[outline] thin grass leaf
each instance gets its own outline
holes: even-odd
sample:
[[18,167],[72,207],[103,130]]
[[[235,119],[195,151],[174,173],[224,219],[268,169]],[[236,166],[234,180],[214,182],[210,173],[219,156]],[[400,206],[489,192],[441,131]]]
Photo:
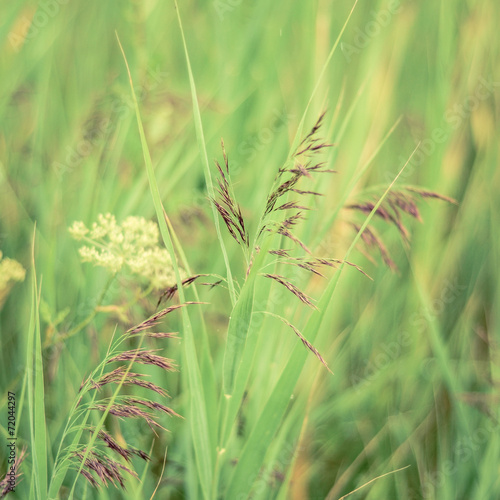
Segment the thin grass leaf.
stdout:
[[34,392],[33,369],[33,355],[35,343],[36,304],[37,300],[37,287],[34,279],[31,291],[32,298],[31,303],[31,308],[30,321],[28,330],[26,363],[27,377],[28,407],[30,431],[30,437],[32,453],[32,466],[31,483],[30,498],[34,497],[34,490],[40,492],[40,480],[37,474],[38,466],[37,448],[35,442]]
[[[104,424],[108,416],[113,411],[114,405],[122,386],[128,375],[135,360],[132,359],[127,368],[123,373],[123,378],[118,384],[112,395],[109,399],[107,405],[96,405],[96,409],[102,410],[102,416],[96,425],[89,441],[85,446],[84,453],[79,456],[80,462],[77,475],[74,481],[68,497],[69,500],[73,500],[78,479],[80,474],[92,482],[87,473],[83,472],[85,467],[92,463],[93,450],[97,439],[99,438],[99,434],[104,427]],[[82,434],[86,427],[86,421],[90,412],[86,410],[86,416],[83,423],[73,441],[74,448],[77,448]],[[71,464],[66,458],[66,463],[62,468],[64,475]],[[53,483],[60,486],[59,481],[62,483],[63,477]],[[89,410],[94,408],[91,403]],[[54,493],[57,494],[58,490]],[[94,402],[95,396],[92,402]]]
[[[205,141],[203,128],[197,95],[196,87],[190,61],[190,59],[179,10],[177,0],[174,0],[184,50],[190,85],[193,108],[193,113],[199,151],[204,167],[205,180],[208,193],[210,199],[215,199],[215,195]],[[231,300],[233,307],[236,302],[236,293],[234,286],[231,270],[227,253],[220,229],[220,225],[215,206],[212,205],[212,209],[217,235],[226,267],[227,277]]]
[[294,285],[281,276],[272,274],[264,274],[264,277],[271,279],[282,285],[294,295],[301,301],[305,304],[315,309],[315,305],[312,302],[310,298]]
[[368,169],[384,145],[396,129],[403,117],[399,117],[370,156],[366,161],[351,179],[347,188],[341,194],[341,198],[336,208],[331,215],[327,218],[323,227],[317,234],[314,240],[313,246],[316,246],[319,242],[323,240],[326,234],[336,219],[341,209],[344,207],[347,200],[357,183]]
[[294,325],[287,320],[281,316],[267,311],[263,311],[264,314],[267,314],[276,318],[283,322],[286,325],[291,328],[296,335],[301,341],[305,347],[311,351],[325,367],[329,372],[333,374],[329,367],[327,363],[316,348],[312,345]]
[[[266,440],[251,434],[252,441],[248,441],[244,451],[248,449],[243,466],[240,461],[231,477],[226,498],[237,498],[237,495],[244,495],[248,493],[245,478],[252,477],[256,478],[267,446]],[[327,67],[340,41],[342,35],[351,17],[358,0],[355,0],[352,8],[332,48],[326,61],[303,114],[289,152],[289,157],[297,150],[307,113],[314,97],[318,89]],[[281,192],[277,192],[268,199],[267,207],[264,213],[264,217],[273,209],[278,198]],[[260,261],[270,248],[271,238],[268,238],[258,257]],[[231,406],[235,410],[239,405],[239,401],[234,400],[228,402],[225,409],[229,414]],[[226,435],[222,433],[224,441],[231,427],[231,421],[226,425],[224,417],[223,429],[225,428]],[[260,230],[257,235],[257,240],[266,228],[262,218],[259,224]],[[248,373],[238,372],[238,379],[241,381],[246,381]],[[265,424],[261,426],[260,419],[254,428],[260,432],[265,429]],[[279,415],[274,414],[277,428],[282,417]],[[246,372],[251,369],[251,362],[245,365]],[[270,432],[270,438],[274,435],[275,427]],[[289,392],[287,398],[287,402],[283,405],[285,409],[289,399]],[[259,269],[258,265],[254,264],[253,269]],[[259,448],[259,443],[262,447],[263,443],[265,448]],[[294,183],[288,187],[293,188]],[[285,231],[287,226],[282,226]],[[271,408],[270,413],[275,412]],[[254,441],[259,439],[260,443]],[[302,350],[302,354],[307,351]],[[254,448],[249,450],[249,446]],[[231,416],[227,419],[231,420]],[[244,471],[247,470],[248,474]]]
[[250,326],[253,308],[255,277],[254,275],[248,278],[241,292],[237,302],[231,314],[229,322],[223,365],[223,389],[225,397],[228,398],[232,395],[233,391],[235,376],[241,362],[246,341]]
[[359,0],[355,0],[351,9],[339,33],[335,42],[332,47],[328,56],[317,79],[316,84],[312,92],[298,126],[297,131],[291,146],[290,152],[297,151],[300,144],[299,142],[301,137],[306,117],[313,100],[319,88],[328,66],[340,42],[342,36],[350,20]]
[[37,498],[47,498],[47,442],[45,414],[45,405],[43,371],[43,367],[39,309],[41,285],[39,291],[37,284],[35,257],[35,243],[36,227],[35,225],[32,244],[32,306],[28,336],[27,351],[28,395],[28,405],[30,418],[31,452],[33,458],[32,481]]
[[26,457],[26,452],[27,448],[24,446],[16,457],[12,465],[9,461],[9,466],[8,471],[5,475],[0,482],[0,499],[5,497],[12,491],[12,486],[11,482],[13,476],[15,485],[14,490],[18,485],[22,477],[22,473],[20,467],[22,463]]
[[[304,366],[307,356],[307,351],[300,346],[296,346],[270,395],[251,432],[229,482],[225,498],[238,498],[238,495],[244,495],[249,489],[248,478],[257,476],[260,467],[264,460],[269,443],[274,437],[289,404],[291,395]],[[325,290],[320,299],[317,310],[312,313],[303,331],[304,335],[311,343],[315,342],[328,307],[345,264],[341,263],[339,268]],[[347,261],[356,244],[378,208],[388,194],[418,148],[417,146],[408,160],[381,197],[367,218],[349,247],[343,260]]]
[[[213,474],[213,450],[209,428],[205,395],[196,350],[191,322],[186,308],[182,308],[184,346],[184,355],[186,363],[186,369],[190,392],[190,405],[189,420],[199,477],[205,499],[209,500]],[[116,36],[126,65],[135,111],[147,173],[156,213],[163,241],[171,257],[175,273],[180,302],[185,303],[184,292],[172,241],[164,215],[164,210],[154,172],[148,145],[146,140],[132,78],[126,57],[117,34]],[[179,23],[182,29],[179,13],[178,15]],[[232,283],[232,277],[228,280]]]
[[35,346],[35,382],[34,387],[35,391],[34,398],[35,422],[35,438],[37,450],[37,457],[40,479],[40,489],[42,497],[47,495],[47,435],[45,413],[45,397],[43,369],[42,347],[39,308],[41,285],[37,297],[36,310],[35,317],[36,321],[35,326],[36,339]]
[[[205,399],[211,435],[216,435],[218,424],[216,420],[217,410],[217,391],[215,377],[215,371],[212,356],[210,350],[210,344],[206,327],[204,315],[201,308],[197,308],[198,317],[200,326],[199,337],[201,341],[199,345],[200,349],[199,351],[201,360],[201,372],[204,383]],[[194,275],[190,267],[182,247],[169,218],[165,211],[163,211],[165,220],[175,248],[181,260],[183,266],[189,276]],[[192,286],[195,301],[201,303],[195,282]],[[221,281],[216,282],[218,285]]]
[[401,471],[406,469],[411,466],[409,465],[404,467],[403,467],[386,473],[376,477],[365,483],[359,487],[338,499],[339,500],[344,500],[344,499],[358,491],[372,483],[382,478],[387,476]]
[[[221,425],[219,435],[219,449],[225,449],[239,409],[250,373],[259,335],[257,331],[252,330],[252,320],[254,296],[256,292],[255,280],[274,238],[268,238],[258,253],[242,288],[237,305],[240,311],[236,314],[232,313],[227,337],[223,371],[223,396],[220,400],[219,419]],[[216,476],[214,483],[214,492],[217,486],[218,477]],[[226,393],[226,388],[231,388],[230,393]],[[226,381],[224,387],[224,376]],[[250,301],[252,305],[250,311]]]

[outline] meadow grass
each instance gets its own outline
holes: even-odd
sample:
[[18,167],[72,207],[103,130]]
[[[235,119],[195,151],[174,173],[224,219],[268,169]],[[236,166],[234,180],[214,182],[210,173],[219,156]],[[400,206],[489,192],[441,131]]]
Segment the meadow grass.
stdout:
[[[456,0],[444,3],[399,1],[279,2],[112,2],[90,5],[56,1],[3,6],[0,106],[0,259],[0,388],[0,480],[8,468],[8,393],[16,393],[17,458],[22,458],[16,490],[7,498],[34,499],[302,499],[378,498],[494,500],[500,496],[498,387],[500,361],[497,318],[499,265],[498,143],[499,40],[495,23],[500,13],[496,2]],[[68,227],[80,220],[90,229],[100,214],[113,214],[119,224],[134,215],[159,224],[158,248],[165,248],[172,264],[169,293],[128,268],[116,273],[82,261]],[[312,135],[322,147],[307,157],[296,154],[326,109],[320,128]],[[13,258],[27,270],[26,277],[6,278]],[[175,370],[162,369],[154,351],[177,365]],[[186,302],[192,303],[157,317],[158,312]],[[306,220],[289,220],[300,210]]]

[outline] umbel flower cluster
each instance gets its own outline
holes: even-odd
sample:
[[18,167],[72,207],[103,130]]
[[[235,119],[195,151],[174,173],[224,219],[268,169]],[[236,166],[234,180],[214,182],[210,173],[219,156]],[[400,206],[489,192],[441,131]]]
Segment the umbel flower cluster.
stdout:
[[25,278],[25,270],[20,263],[15,260],[7,258],[3,258],[3,254],[0,250],[0,308],[1,308],[14,283],[23,281]]
[[79,253],[83,262],[89,262],[106,268],[114,274],[126,268],[132,273],[146,279],[154,289],[165,288],[175,283],[175,275],[171,259],[166,249],[158,247],[159,231],[157,224],[142,217],[132,216],[127,217],[122,223],[118,224],[114,215],[109,213],[98,215],[98,219],[89,230],[82,221],[75,221],[69,229],[70,234],[78,241],[83,241],[87,244],[79,248]]

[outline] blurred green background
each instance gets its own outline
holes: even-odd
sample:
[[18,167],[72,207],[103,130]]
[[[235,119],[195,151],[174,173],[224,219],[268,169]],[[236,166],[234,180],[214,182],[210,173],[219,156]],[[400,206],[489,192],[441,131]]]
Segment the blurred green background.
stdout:
[[[417,498],[494,500],[500,498],[499,349],[498,305],[500,196],[499,149],[500,40],[498,34],[499,4],[493,0],[359,1],[314,99],[306,124],[310,128],[321,110],[328,109],[324,133],[335,145],[328,162],[338,173],[321,179],[319,187],[324,194],[309,217],[308,244],[331,257],[342,258],[353,237],[341,215],[329,226],[329,217],[345,197],[361,193],[369,186],[386,187],[421,143],[398,183],[416,185],[457,199],[458,207],[427,199],[421,205],[423,224],[409,222],[413,237],[409,248],[402,245],[395,230],[378,227],[400,271],[390,272],[376,255],[373,263],[360,252],[350,258],[372,275],[373,282],[347,268],[328,314],[329,342],[318,346],[336,375],[310,368],[305,374],[317,374],[308,404],[307,421],[290,424],[304,433],[299,455],[281,460],[275,468],[293,481],[283,499],[336,499],[384,473],[409,465],[405,470],[377,480],[351,498]],[[163,202],[194,272],[224,274],[224,266],[214,228],[195,134],[186,65],[173,2],[160,0],[91,2],[50,0],[3,2],[0,31],[0,251],[30,270],[32,230],[37,226],[36,269],[42,280],[42,338],[69,330],[89,314],[108,277],[99,269],[82,263],[67,229],[75,219],[91,225],[99,213],[112,212],[119,221],[130,215],[154,216],[125,66],[114,33],[118,32],[130,65]],[[220,157],[220,137],[225,138],[236,194],[251,228],[256,225],[278,167],[283,163],[299,122],[326,59],[352,7],[352,1],[277,2],[233,0],[187,1],[179,5],[197,87],[209,159]],[[98,314],[85,331],[63,343],[52,344],[44,350],[47,424],[51,446],[57,449],[57,438],[77,388],[107,345],[115,323],[131,325],[153,311],[156,299],[117,314]],[[19,391],[25,368],[25,340],[31,305],[29,272],[23,283],[12,283],[1,310],[0,423],[5,438],[6,391]],[[195,498],[197,489],[184,469],[183,422],[169,422],[169,462],[157,498]],[[228,304],[223,291],[201,297],[212,302],[207,313],[216,361],[221,358]],[[296,340],[273,339],[258,363],[278,364]],[[125,304],[134,297],[138,285],[125,281],[106,296],[106,304]],[[143,491],[150,497],[159,477],[163,450],[158,445]],[[241,279],[245,272],[236,243],[226,239],[235,275]],[[259,498],[274,498],[282,483],[276,475]],[[273,377],[261,381],[256,367],[253,392],[267,392]],[[13,498],[26,498],[30,466],[28,457],[24,479]],[[350,181],[376,151],[369,168],[350,193]],[[149,448],[151,442],[130,431],[134,445]],[[315,297],[324,285],[314,279],[306,288]],[[120,498],[127,494],[112,490],[95,498]],[[28,421],[21,421],[19,435],[28,440]],[[7,469],[3,442],[0,451],[1,472]],[[181,389],[173,398],[184,405]],[[384,143],[384,137],[397,122],[396,128]]]

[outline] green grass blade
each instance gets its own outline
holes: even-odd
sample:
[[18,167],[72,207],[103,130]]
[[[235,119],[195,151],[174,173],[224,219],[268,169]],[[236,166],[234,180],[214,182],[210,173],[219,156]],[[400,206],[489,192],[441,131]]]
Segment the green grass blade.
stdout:
[[[215,196],[206,147],[201,117],[195,84],[188,51],[181,20],[179,9],[175,0],[175,6],[184,49],[189,78],[193,107],[194,120],[199,150],[204,167],[205,180],[208,194],[212,200]],[[210,203],[212,211],[217,234],[226,267],[228,285],[233,306],[236,302],[236,293],[233,281],[228,257],[224,242],[221,234],[219,218],[217,211],[213,203]]]
[[[72,464],[72,457],[63,451],[76,449],[80,443],[90,416],[90,411],[86,412],[79,424],[77,424],[79,417],[75,415],[80,404],[82,395],[79,392],[69,412],[66,424],[64,429],[56,456],[49,487],[48,499],[52,500],[56,499],[68,471]],[[101,427],[104,420],[94,428],[94,433],[89,445],[87,445],[87,449],[90,450]],[[114,401],[119,391],[126,376],[126,373],[124,377],[119,383],[106,411],[106,416],[110,407]],[[106,362],[106,358],[94,371],[102,376]],[[64,448],[66,437],[73,433],[74,435],[71,444],[66,448]],[[98,392],[94,391],[90,402],[89,407],[93,406],[94,402],[98,397]],[[74,480],[73,489],[76,485],[76,482],[78,478],[79,472]],[[133,362],[132,361],[127,370],[128,374]],[[84,456],[88,456],[88,450]],[[82,464],[79,470],[83,468]]]
[[39,295],[38,293],[36,306],[35,341],[35,390],[34,399],[35,421],[35,437],[37,449],[37,454],[40,482],[40,490],[43,498],[47,496],[47,435],[45,413],[45,406],[44,383],[43,371],[42,348],[39,309]]
[[[213,449],[211,441],[213,437],[210,434],[204,390],[196,350],[192,326],[187,308],[183,308],[182,315],[183,323],[184,353],[187,375],[190,391],[190,414],[188,418],[190,424],[195,455],[201,486],[205,499],[209,500],[213,473]],[[158,188],[149,150],[146,139],[131,75],[126,57],[117,34],[118,41],[124,59],[130,84],[148,179],[162,238],[165,245],[171,257],[177,281],[179,298],[181,302],[185,302],[184,292],[172,240],[166,223],[164,210]]]
[[[69,500],[73,500],[77,482],[80,476],[80,473],[84,467],[87,459],[94,447],[95,443],[98,438],[99,433],[103,427],[111,409],[123,385],[123,384],[135,361],[135,358],[132,358],[123,374],[122,378],[116,386],[116,388],[110,398],[106,408],[98,422],[94,428],[90,439],[86,445],[80,465],[72,486],[72,488],[69,494]],[[76,444],[80,442],[80,438],[88,417],[91,410],[87,410],[83,423],[80,427],[80,429],[73,443]],[[142,345],[144,336],[142,336],[138,345],[139,350]],[[93,398],[97,396],[95,392]]]
[[37,287],[35,281],[33,281],[31,293],[32,297],[31,304],[31,312],[28,332],[26,365],[27,369],[28,389],[28,407],[30,428],[30,432],[32,455],[32,465],[31,488],[40,491],[39,478],[37,474],[38,469],[37,450],[35,440],[34,419],[34,402],[33,397],[34,393],[33,372],[33,354],[35,342],[36,304]]
[[45,415],[45,405],[41,338],[39,304],[40,300],[37,282],[34,252],[35,246],[35,232],[34,232],[32,248],[32,305],[28,336],[27,351],[28,393],[28,404],[30,419],[31,446],[33,458],[32,480],[35,488],[37,498],[47,498],[47,437]]
[[350,180],[347,188],[343,190],[342,195],[336,208],[325,222],[322,229],[318,233],[313,242],[313,247],[319,244],[319,242],[323,240],[329,229],[337,218],[340,211],[345,205],[346,201],[361,178],[368,169],[381,150],[384,145],[400,123],[402,118],[401,116],[396,121],[366,161]]
[[[198,352],[201,358],[201,372],[204,383],[205,397],[207,410],[207,414],[212,435],[217,435],[217,406],[218,400],[214,365],[212,356],[210,350],[210,343],[202,309],[198,309],[198,315],[200,327],[200,331],[199,338],[201,339],[200,348]],[[191,269],[179,240],[169,218],[165,214],[165,219],[175,248],[184,267],[189,276],[194,274]],[[200,302],[198,291],[195,283],[193,283],[192,288],[195,301]]]
[[256,349],[258,344],[259,329],[251,324],[247,333],[247,337],[239,366],[235,376],[233,389],[230,398],[225,397],[222,402],[225,406],[222,412],[222,425],[220,437],[221,448],[225,448],[229,439],[231,431],[234,425],[244,394],[246,388],[253,363]]
[[318,90],[327,68],[340,42],[342,36],[350,20],[358,2],[358,0],[355,1],[340,31],[334,44],[333,45],[317,79],[316,84],[312,92],[303,114],[290,149],[290,153],[294,151],[300,142],[307,113]]
[[[248,481],[248,477],[256,477],[265,457],[270,442],[276,433],[290,401],[291,395],[302,371],[309,352],[301,345],[297,343],[290,358],[273,390],[248,439],[237,465],[231,478],[225,498],[229,499],[236,498],[248,492],[251,485]],[[312,343],[315,341],[344,266],[342,263],[322,295],[318,304],[318,308],[310,317],[303,332],[304,336]],[[364,222],[347,251],[344,260],[348,260],[351,253],[365,229],[403,171],[418,147],[418,145],[407,162],[380,198]]]
[[230,397],[233,392],[235,378],[242,358],[248,332],[249,331],[253,307],[255,274],[248,279],[232,312],[229,321],[223,369],[223,388],[225,397]]
[[[221,430],[219,442],[223,445],[228,438],[244,393],[244,389],[252,367],[253,353],[255,349],[258,333],[250,330],[252,322],[255,288],[255,283],[259,271],[271,245],[272,238],[268,238],[263,244],[253,264],[249,274],[243,286],[237,302],[231,313],[228,329],[223,365],[223,391],[224,395],[220,402]],[[246,342],[251,335],[251,343]]]

